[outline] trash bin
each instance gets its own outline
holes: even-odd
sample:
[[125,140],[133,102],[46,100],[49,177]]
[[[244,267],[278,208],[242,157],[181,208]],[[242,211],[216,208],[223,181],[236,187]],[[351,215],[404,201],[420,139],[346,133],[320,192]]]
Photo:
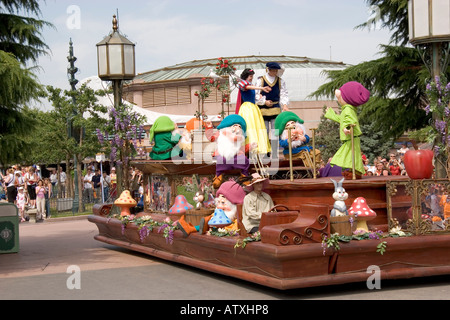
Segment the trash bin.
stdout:
[[19,213],[18,209],[14,204],[6,203],[0,203],[0,254],[11,253],[19,253]]

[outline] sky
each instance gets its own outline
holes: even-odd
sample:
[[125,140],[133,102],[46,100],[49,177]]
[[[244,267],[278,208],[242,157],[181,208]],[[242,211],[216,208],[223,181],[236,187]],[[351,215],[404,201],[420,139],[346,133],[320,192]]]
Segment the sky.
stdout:
[[[70,89],[67,75],[69,43],[71,38],[74,44],[74,53],[77,58],[76,66],[79,70],[75,77],[80,80],[97,75],[96,44],[112,32],[112,16],[118,12],[120,32],[136,45],[136,72],[141,73],[194,60],[209,59],[224,56],[273,55],[289,55],[341,61],[348,64],[354,64],[378,58],[379,44],[388,44],[390,35],[388,31],[377,28],[367,29],[354,29],[358,25],[376,16],[376,11],[371,11],[365,0],[239,0],[144,0],[89,0],[41,0],[41,19],[53,24],[55,28],[45,28],[42,33],[43,39],[50,48],[50,54],[39,59],[40,70],[37,75],[41,83],[65,89]],[[39,108],[48,109],[45,103]]]

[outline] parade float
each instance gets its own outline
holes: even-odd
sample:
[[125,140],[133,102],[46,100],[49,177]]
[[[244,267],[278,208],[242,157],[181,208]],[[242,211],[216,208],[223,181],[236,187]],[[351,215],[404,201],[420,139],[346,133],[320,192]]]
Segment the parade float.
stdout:
[[[450,205],[445,200],[450,190],[450,181],[446,179],[432,179],[431,158],[426,151],[408,151],[407,171],[409,176],[357,177],[355,163],[359,138],[345,141],[345,148],[352,151],[353,171],[347,171],[344,179],[318,176],[314,131],[312,135],[312,149],[294,156],[300,144],[292,144],[294,128],[288,128],[288,152],[279,153],[277,148],[273,149],[271,158],[251,157],[244,169],[231,170],[225,175],[218,171],[219,164],[213,152],[224,145],[212,138],[200,124],[187,137],[192,139],[189,153],[181,143],[183,134],[173,134],[177,126],[165,121],[152,126],[149,137],[156,142],[149,154],[152,160],[134,160],[130,164],[143,172],[143,209],[139,212],[129,208],[134,203],[126,193],[122,202],[95,205],[89,221],[97,225],[99,232],[94,239],[109,244],[163,259],[280,290],[361,282],[365,282],[377,271],[378,280],[420,277],[450,274]],[[274,206],[261,214],[258,232],[249,234],[243,223],[243,206],[237,200],[235,220],[237,228],[230,232],[219,222],[204,232],[204,220],[218,213],[214,200],[218,191],[216,186],[225,181],[246,182],[239,179],[251,173],[258,173],[270,180],[265,192],[272,198]],[[346,126],[341,123],[344,134],[354,137],[359,128],[352,125]],[[199,99],[198,121],[204,112],[203,105]],[[328,109],[327,115],[337,121],[339,117]],[[182,151],[189,157],[178,158]],[[223,127],[224,119],[217,128]],[[355,108],[346,108],[353,113]],[[193,226],[189,230],[184,225]]]
[[[446,201],[439,206],[437,199],[444,199],[450,189],[449,179],[431,179],[429,168],[431,161],[425,161],[417,167],[407,169],[422,175],[416,180],[406,176],[366,177],[359,179],[349,179],[318,177],[317,172],[300,160],[284,160],[280,154],[280,160],[275,162],[251,161],[251,172],[269,172],[270,183],[266,191],[274,201],[274,208],[262,214],[258,233],[248,234],[242,224],[242,205],[237,206],[238,232],[227,232],[219,228],[213,228],[207,233],[193,233],[187,236],[177,227],[177,221],[183,216],[194,225],[214,212],[214,189],[212,185],[216,168],[214,161],[208,162],[198,160],[134,160],[133,165],[144,173],[144,211],[122,215],[121,204],[97,204],[88,220],[96,224],[99,231],[96,240],[166,260],[282,290],[289,289],[367,281],[376,266],[380,279],[400,279],[450,274],[450,225],[447,217],[433,212],[440,209],[445,211]],[[348,214],[341,215],[331,214],[335,206],[338,181],[346,194],[344,201]],[[210,143],[201,138],[198,148],[194,142],[193,154],[206,153]],[[425,152],[411,151],[410,157],[422,158]],[[238,172],[230,172],[228,179],[239,176]],[[364,210],[371,213],[369,218],[360,213]]]

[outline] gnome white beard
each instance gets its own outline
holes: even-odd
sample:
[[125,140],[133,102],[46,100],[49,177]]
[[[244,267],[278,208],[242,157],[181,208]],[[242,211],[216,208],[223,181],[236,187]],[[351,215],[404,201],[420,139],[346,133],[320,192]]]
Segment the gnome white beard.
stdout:
[[[292,148],[296,148],[299,147],[304,144],[304,142],[300,140],[293,140],[291,144]],[[282,135],[281,138],[283,140],[287,140],[288,138],[288,130],[284,130]],[[304,133],[305,131],[305,127],[301,124],[297,122],[295,124],[295,128],[300,128]]]
[[233,141],[230,137],[225,134],[223,130],[227,130],[225,129],[221,130],[220,131],[219,136],[217,139],[217,148],[218,154],[225,158],[228,161],[232,160],[239,152],[241,148],[241,143],[239,142]]
[[[234,221],[236,218],[237,209],[237,205],[236,205],[232,203],[227,199],[226,198],[224,199],[225,203],[222,207],[222,205],[219,205],[220,209],[222,209],[227,217],[232,221]],[[218,204],[218,199],[220,198],[216,198],[216,207]]]

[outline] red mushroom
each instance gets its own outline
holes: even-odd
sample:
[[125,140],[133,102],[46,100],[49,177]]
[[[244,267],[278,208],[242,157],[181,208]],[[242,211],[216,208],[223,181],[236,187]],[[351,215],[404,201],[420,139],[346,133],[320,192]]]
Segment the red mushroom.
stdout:
[[367,225],[367,221],[373,220],[377,215],[376,214],[368,205],[366,199],[362,197],[358,197],[353,203],[349,210],[349,214],[354,216],[356,217],[357,225],[357,230],[363,230],[367,232],[369,232],[368,226]]

